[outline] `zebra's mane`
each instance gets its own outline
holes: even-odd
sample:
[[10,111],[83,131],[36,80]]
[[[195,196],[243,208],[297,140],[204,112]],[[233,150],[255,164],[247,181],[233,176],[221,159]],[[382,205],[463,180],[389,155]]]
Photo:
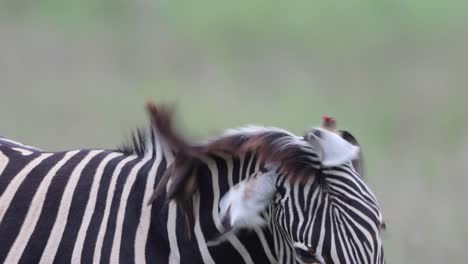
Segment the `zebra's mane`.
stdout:
[[[171,189],[175,192],[179,188],[178,184],[184,182],[201,163],[201,158],[219,153],[224,153],[240,158],[244,157],[249,153],[255,153],[257,159],[262,166],[268,164],[279,164],[279,172],[294,178],[303,178],[304,176],[315,175],[320,163],[317,150],[302,137],[297,136],[285,130],[277,128],[253,126],[244,127],[239,129],[229,130],[217,137],[197,144],[192,143],[187,140],[176,131],[172,124],[172,116],[171,112],[167,107],[148,104],[148,111],[150,115],[153,127],[156,131],[157,135],[167,143],[175,153],[175,160],[166,174],[166,180],[172,179]],[[169,190],[168,195],[176,195]],[[162,181],[160,186],[166,184]]]
[[219,153],[225,153],[240,158],[244,157],[249,153],[254,152],[262,165],[269,163],[274,163],[281,164],[280,168],[281,172],[293,176],[302,176],[312,173],[318,166],[318,158],[315,150],[301,137],[297,136],[286,130],[274,127],[254,126],[247,126],[234,129],[229,129],[217,136],[207,140],[197,143],[189,142],[174,129],[173,122],[172,112],[170,108],[166,106],[159,106],[149,103],[147,107],[151,120],[151,129],[147,129],[137,128],[126,142],[117,148],[118,151],[128,155],[134,155],[143,156],[147,154],[148,149],[157,149],[154,145],[156,140],[162,140],[179,156],[189,156],[193,158]]
[[256,157],[260,162],[262,167],[267,164],[275,164],[279,165],[279,172],[294,178],[302,178],[315,173],[316,170],[319,166],[319,161],[316,149],[307,142],[301,137],[297,136],[286,130],[274,127],[249,126],[234,129],[230,129],[216,138],[206,141],[203,145],[207,153],[213,153],[222,152],[227,153],[236,157],[244,157],[249,153],[255,153]]
[[227,130],[219,136],[197,143],[190,142],[173,128],[172,112],[168,107],[149,104],[148,109],[151,118],[152,126],[157,136],[168,144],[172,150],[176,153],[176,162],[178,156],[182,159],[187,158],[192,162],[193,160],[203,156],[207,156],[218,153],[224,153],[240,158],[244,157],[249,153],[254,153],[262,165],[273,163],[280,165],[281,172],[295,177],[301,177],[314,172],[319,166],[319,160],[317,150],[302,137],[297,136],[290,132],[283,129],[273,127],[253,126],[249,126]]
[[158,139],[164,141],[171,149],[175,155],[174,161],[170,164],[165,174],[159,182],[149,203],[164,194],[167,201],[174,200],[185,213],[186,217],[187,230],[191,230],[194,221],[191,198],[197,189],[198,177],[197,170],[203,163],[203,157],[224,153],[240,158],[244,157],[249,153],[254,153],[262,169],[269,164],[278,165],[278,173],[282,173],[293,180],[300,180],[315,176],[320,164],[317,150],[304,139],[282,129],[265,127],[251,126],[233,130],[229,130],[217,137],[197,144],[192,143],[178,133],[173,126],[172,111],[166,106],[149,103],[147,109],[151,119],[152,130]]
[[149,144],[153,144],[152,140],[148,137],[149,133],[145,130],[141,128],[137,128],[134,132],[132,132],[129,139],[124,143],[118,147],[116,151],[120,152],[127,155],[131,155],[144,156],[147,152],[148,147],[149,149]]

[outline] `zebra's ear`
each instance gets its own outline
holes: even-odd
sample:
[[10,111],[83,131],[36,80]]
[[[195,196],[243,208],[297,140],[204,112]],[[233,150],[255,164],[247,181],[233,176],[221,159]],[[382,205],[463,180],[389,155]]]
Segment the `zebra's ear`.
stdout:
[[364,164],[362,150],[359,143],[355,137],[349,132],[345,130],[340,130],[339,133],[343,139],[344,139],[353,145],[359,147],[359,152],[358,157],[352,160],[352,163],[354,168],[358,174],[362,177],[364,177]]
[[264,225],[266,221],[259,215],[270,203],[276,191],[276,186],[275,184],[277,176],[277,169],[271,169],[264,173],[258,174],[250,178],[239,183],[230,189],[223,197],[220,202],[220,219],[225,231],[234,230],[242,228],[251,228]]
[[359,146],[354,145],[346,140],[338,134],[334,132],[321,128],[316,128],[306,135],[305,138],[310,144],[317,148],[322,165],[326,167],[331,167],[340,165],[352,160],[356,159],[359,155]]

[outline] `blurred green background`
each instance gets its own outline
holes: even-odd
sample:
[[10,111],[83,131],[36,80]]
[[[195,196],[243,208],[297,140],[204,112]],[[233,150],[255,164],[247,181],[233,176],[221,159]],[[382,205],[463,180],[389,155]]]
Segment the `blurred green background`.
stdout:
[[353,131],[363,146],[367,168],[367,178],[381,203],[388,227],[384,235],[388,263],[466,263],[468,239],[468,122],[466,101],[468,97],[468,1],[456,0],[439,1],[429,0],[268,1],[252,0],[223,1],[207,0],[190,1],[108,0],[0,0],[0,134],[48,150],[57,150],[88,147],[113,148],[125,140],[134,127],[148,124],[143,104],[148,100],[175,103],[182,127],[198,138],[204,138],[228,128],[248,124],[277,126],[299,133],[318,124],[325,113],[336,117],[341,127]]

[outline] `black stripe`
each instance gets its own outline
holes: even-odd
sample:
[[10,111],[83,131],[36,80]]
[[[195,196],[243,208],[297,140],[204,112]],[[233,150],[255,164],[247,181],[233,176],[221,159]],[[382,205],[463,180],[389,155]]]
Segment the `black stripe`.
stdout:
[[[358,257],[356,250],[357,250],[352,240],[352,234],[350,233],[348,228],[346,228],[346,224],[343,220],[343,216],[341,214],[337,215],[337,221],[344,231],[339,232],[339,235],[343,242],[346,247],[348,242],[350,248],[347,248],[348,255],[350,259],[354,260],[355,262],[362,263],[364,262],[364,259]],[[358,261],[355,260],[360,260]]]
[[149,173],[152,167],[155,162],[155,159],[152,159],[145,164],[140,170],[137,175],[137,177],[131,189],[126,206],[125,214],[123,223],[122,234],[120,249],[120,255],[119,259],[121,263],[129,263],[133,262],[135,258],[135,254],[134,250],[135,244],[136,233],[142,211],[142,207],[144,196],[144,191],[146,188],[147,178],[150,177]]
[[[353,229],[353,230],[356,235],[358,239],[358,243],[359,243],[363,244],[362,245],[364,249],[366,244],[370,249],[373,245],[370,245],[368,240],[364,233],[356,226],[355,222],[357,222],[357,224],[362,226],[365,230],[371,230],[372,227],[368,224],[368,222],[364,220],[359,216],[357,215],[352,211],[343,206],[344,207],[340,207],[340,211],[344,211],[349,215],[342,214],[344,218],[345,219],[349,221],[347,221],[348,223],[347,228]],[[367,262],[370,262],[370,258],[366,253],[366,256]],[[374,247],[375,249],[375,244]]]
[[248,165],[250,160],[252,156],[252,153],[247,153],[247,156],[246,154],[243,162],[242,167],[243,168],[240,168],[241,175],[239,176],[239,180],[241,180],[241,181],[247,178],[248,169]]
[[[229,190],[230,189],[228,179],[228,167],[226,161],[221,157],[213,157],[213,158],[216,163],[216,164],[218,171],[218,184],[220,191],[220,199],[222,198],[224,194],[226,194]],[[234,162],[232,165],[235,166]]]
[[364,252],[361,252],[360,253],[358,245],[357,246],[355,242],[360,243],[360,241],[355,241],[352,234],[350,230],[351,228],[350,224],[349,226],[349,222],[341,213],[340,217],[345,226],[345,230],[346,236],[350,245],[353,249],[352,251],[355,258],[359,260],[358,263],[363,263],[365,262],[364,257],[362,254]]
[[[214,204],[213,187],[213,182],[212,180],[214,176],[206,165],[203,165],[200,171],[200,178],[199,182],[200,188],[200,222],[201,228],[206,240],[209,241],[220,235],[214,223],[212,215],[213,209],[220,210],[217,208],[213,208]],[[242,259],[238,252],[233,248],[229,242],[225,242],[217,246],[208,248],[214,260],[224,260],[225,263],[242,263]],[[223,176],[227,176],[227,168],[226,161],[218,157],[210,157],[213,158],[216,166],[215,170],[218,172],[218,182],[218,186],[228,187],[227,177],[221,177]],[[222,188],[220,191],[220,199],[223,194]],[[198,249],[197,243],[194,243],[194,247]],[[227,192],[227,189],[223,190]]]
[[0,196],[1,196],[13,178],[29,163],[36,158],[39,157],[40,153],[36,153],[26,156],[21,155],[19,152],[15,151],[10,148],[1,146],[0,149],[3,155],[5,155],[9,160],[7,165],[4,170],[0,176]]
[[[199,175],[198,180],[200,199],[200,205],[198,214],[202,232],[207,240],[214,237],[219,234],[212,219],[213,199],[212,176],[207,164],[204,164],[199,167],[198,174]],[[183,227],[183,228],[178,228],[177,232],[177,236],[182,243],[178,243],[185,249],[179,253],[181,253],[181,264],[192,263],[202,263],[202,257],[194,234],[191,241],[187,241],[180,230],[184,230],[183,216],[179,213],[177,217],[178,226]]]
[[33,197],[42,180],[52,167],[64,157],[65,153],[57,153],[47,158],[43,161],[30,172],[18,189],[11,203],[4,216],[3,220],[0,224],[0,246],[0,264],[4,261],[20,230],[25,217],[27,213]]
[[325,222],[325,226],[323,227],[325,230],[324,238],[322,246],[322,256],[324,259],[326,264],[327,263],[332,263],[331,254],[331,226],[332,218],[331,220],[331,215],[332,207],[329,201],[325,210],[323,213],[326,217]]
[[22,256],[19,262],[24,264],[33,263],[38,263],[47,243],[51,231],[55,222],[62,197],[66,185],[72,172],[78,164],[90,151],[81,151],[68,160],[57,172],[53,178],[48,189],[40,217],[39,218],[35,228],[29,240]]
[[114,237],[116,226],[116,221],[118,213],[122,194],[125,183],[129,176],[131,171],[142,159],[137,159],[129,162],[125,164],[120,173],[116,181],[116,185],[112,199],[111,207],[109,213],[108,222],[102,224],[107,226],[106,231],[103,242],[101,254],[101,263],[110,263],[110,256]]
[[[340,263],[346,263],[345,260],[344,251],[351,251],[346,248],[345,240],[344,242],[343,238],[344,239],[341,235],[342,235],[339,222],[338,221],[338,215],[334,213],[337,211],[333,207],[331,211],[330,209],[330,214],[331,218],[330,220],[334,233],[334,237],[333,237],[338,258],[340,261]],[[331,234],[331,229],[330,232]]]
[[[243,244],[252,258],[254,263],[259,263],[268,259],[260,239],[255,231],[249,231],[242,232],[238,235],[237,235],[242,244]],[[272,236],[269,229],[262,229],[263,233],[268,240],[272,241]],[[270,244],[270,248],[274,247]],[[237,262],[230,262],[233,263],[239,263]],[[222,260],[222,258],[219,259]]]
[[82,256],[82,263],[93,263],[94,252],[99,231],[100,226],[103,219],[106,202],[107,194],[113,173],[116,168],[117,164],[127,157],[121,156],[114,159],[107,164],[105,168],[100,182],[97,196],[96,205],[87,231],[86,236],[83,247]]
[[[153,203],[151,215],[151,220],[148,237],[145,250],[147,263],[168,263],[169,253],[170,250],[169,245],[166,228],[167,222],[167,209],[168,207],[164,205],[166,199],[162,196],[159,196]],[[165,157],[161,162],[158,169],[155,183],[154,187],[156,187],[156,184],[160,181],[166,170],[167,162]]]
[[[378,227],[380,221],[377,216],[378,212],[376,212],[368,208],[373,208],[368,204],[366,203],[361,200],[356,200],[348,198],[349,197],[340,192],[333,187],[331,187],[331,192],[330,192],[333,196],[333,201],[339,201],[341,205],[340,207],[344,206],[351,207],[364,214],[365,215],[374,222],[374,224]],[[339,187],[342,188],[342,186]]]
[[[350,177],[355,178],[354,182],[342,176],[334,175],[333,172],[324,172],[325,176],[325,179],[329,177],[337,180],[341,182],[345,185],[357,190],[358,194],[363,192],[359,190],[358,185],[365,193],[368,188],[364,183],[360,176],[352,173],[350,168],[346,169],[345,167],[343,168],[339,167],[335,167],[332,169],[342,173],[349,176]],[[376,201],[370,198],[365,195],[363,195],[364,199],[370,203],[375,205]],[[372,193],[367,193],[369,196],[374,197]]]
[[110,155],[110,152],[105,152],[99,154],[92,158],[84,168],[77,184],[71,204],[67,220],[67,224],[64,230],[61,241],[54,260],[54,264],[70,263],[77,236],[82,223],[86,205],[88,201],[93,180],[96,176],[96,171],[99,165],[106,156]]
[[325,208],[325,202],[326,196],[323,192],[319,194],[317,198],[317,202],[320,202],[319,205],[316,210],[313,214],[315,217],[314,221],[312,224],[312,237],[311,244],[314,249],[317,248],[320,236],[320,231],[325,227],[322,227],[322,219]]

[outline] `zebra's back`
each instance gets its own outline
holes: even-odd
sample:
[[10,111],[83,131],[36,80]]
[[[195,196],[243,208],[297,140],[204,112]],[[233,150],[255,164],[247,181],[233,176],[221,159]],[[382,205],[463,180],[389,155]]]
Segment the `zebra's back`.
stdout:
[[[137,187],[145,187],[147,173],[153,165],[151,158],[143,158],[135,156],[127,156],[116,152],[100,150],[79,150],[64,152],[49,153],[40,151],[10,140],[0,139],[0,245],[0,263],[92,263],[101,262],[108,263],[118,261],[127,263],[135,261],[135,240],[143,206],[143,193],[135,191]],[[126,217],[125,212],[135,214],[131,217]]]

